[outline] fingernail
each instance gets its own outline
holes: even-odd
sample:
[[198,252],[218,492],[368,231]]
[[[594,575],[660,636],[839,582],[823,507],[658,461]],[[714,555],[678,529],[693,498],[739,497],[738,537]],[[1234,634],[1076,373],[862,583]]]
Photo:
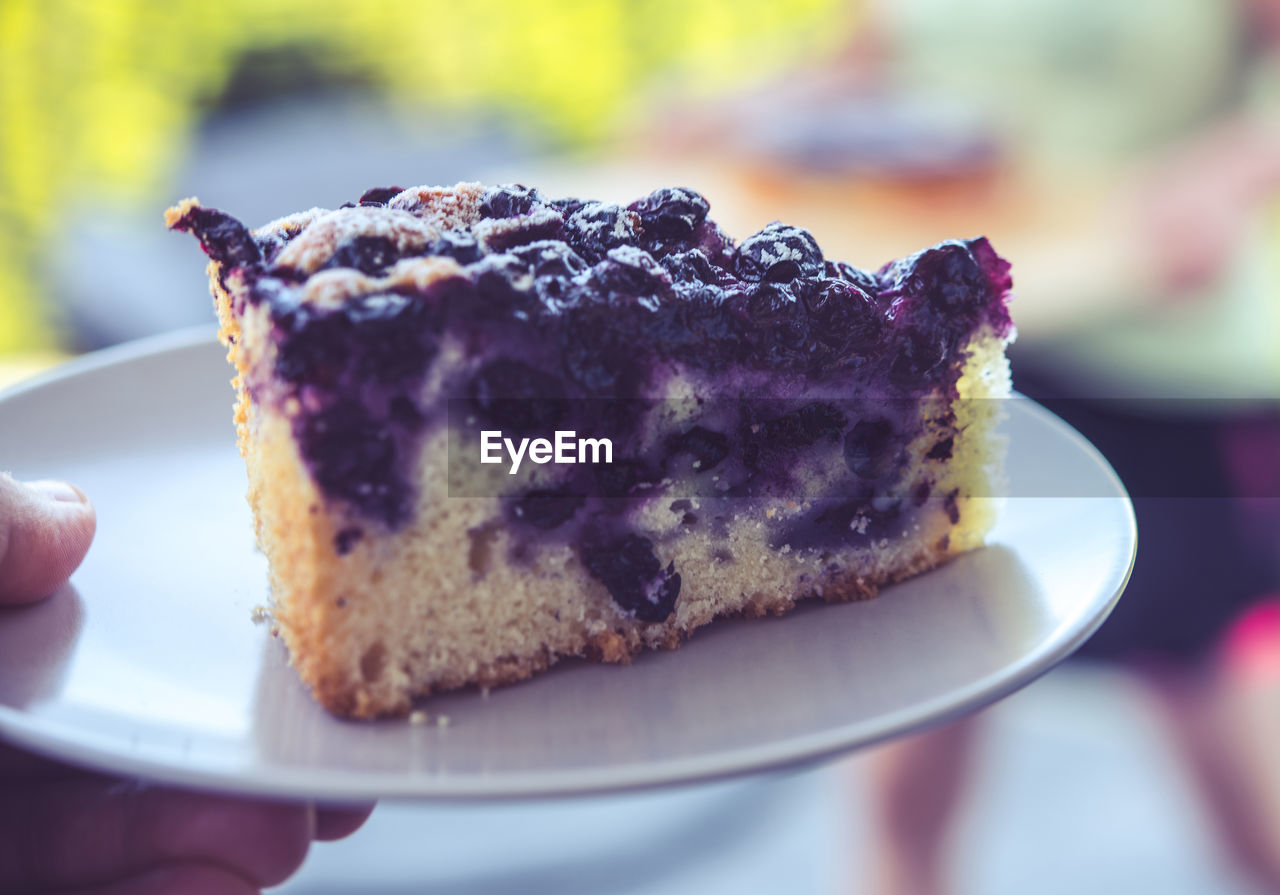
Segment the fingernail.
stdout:
[[79,488],[66,482],[54,480],[42,480],[26,483],[29,488],[43,495],[46,499],[56,502],[79,503],[87,503],[87,497]]

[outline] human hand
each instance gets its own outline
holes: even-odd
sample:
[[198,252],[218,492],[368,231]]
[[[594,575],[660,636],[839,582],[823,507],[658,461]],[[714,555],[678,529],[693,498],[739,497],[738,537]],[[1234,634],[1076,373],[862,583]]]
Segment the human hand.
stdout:
[[[328,841],[350,835],[365,821],[371,808],[334,809],[185,792],[134,780],[123,780],[67,766],[0,744],[0,892],[136,895],[179,893],[186,895],[243,895],[282,882],[300,866],[312,840]],[[38,601],[62,585],[86,555],[97,524],[92,506],[80,490],[61,482],[19,483],[0,473],[0,606],[17,606]]]

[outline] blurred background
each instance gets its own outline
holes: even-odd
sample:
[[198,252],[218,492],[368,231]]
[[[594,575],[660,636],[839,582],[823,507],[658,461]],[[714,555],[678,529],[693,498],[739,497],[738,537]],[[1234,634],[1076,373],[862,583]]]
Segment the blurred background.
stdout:
[[709,197],[713,216],[740,239],[776,218],[811,229],[829,255],[871,268],[945,238],[985,234],[1014,265],[1019,340],[1013,351],[1015,385],[1055,407],[1105,451],[1136,497],[1142,543],[1130,593],[1082,657],[971,721],[811,772],[669,792],[575,802],[459,807],[384,805],[352,840],[320,846],[285,892],[729,892],[1280,892],[1280,500],[1280,0],[634,0],[422,2],[299,0],[37,2],[0,1],[0,386],[76,353],[213,319],[201,257],[191,240],[164,232],[162,209],[190,194],[256,225],[297,209],[339,206],[373,185],[520,181],[552,193],[630,200],[660,185],[687,184]]

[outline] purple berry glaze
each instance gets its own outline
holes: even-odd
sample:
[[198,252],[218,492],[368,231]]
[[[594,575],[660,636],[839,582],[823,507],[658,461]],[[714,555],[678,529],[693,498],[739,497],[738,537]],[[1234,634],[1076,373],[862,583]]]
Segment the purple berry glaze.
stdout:
[[[258,236],[221,211],[193,207],[172,228],[194,232],[207,254],[242,279],[234,301],[268,307],[277,353],[275,379],[301,406],[293,427],[303,457],[326,495],[352,508],[362,520],[396,530],[409,522],[415,501],[416,462],[423,434],[448,418],[441,408],[415,404],[447,333],[464,345],[469,360],[446,375],[447,397],[461,400],[482,423],[534,436],[561,425],[624,442],[636,433],[674,368],[693,372],[720,394],[746,398],[730,419],[666,434],[646,456],[616,456],[613,465],[591,467],[557,490],[520,494],[505,507],[508,523],[532,537],[565,537],[620,607],[643,621],[661,621],[671,614],[680,590],[680,574],[660,565],[652,541],[625,527],[625,511],[636,501],[660,498],[663,476],[679,474],[717,483],[717,495],[740,497],[786,493],[797,453],[821,442],[832,444],[863,492],[825,502],[774,532],[778,544],[849,544],[852,521],[866,519],[858,538],[892,528],[898,508],[868,502],[877,487],[899,475],[913,410],[881,406],[878,413],[800,398],[815,387],[902,399],[940,389],[953,395],[966,339],[985,325],[999,338],[1009,334],[1009,267],[984,238],[946,242],[871,272],[826,258],[808,230],[775,222],[736,245],[709,218],[707,200],[689,188],[663,188],[625,207],[575,199],[550,199],[524,186],[506,185],[485,192],[474,227],[449,230],[412,254],[450,257],[461,271],[420,289],[402,287],[323,308],[300,301],[306,278],[274,261],[297,231]],[[377,278],[404,257],[391,238],[358,235],[339,245],[322,269],[350,268]],[[359,206],[388,206],[400,190],[380,187],[360,196]],[[684,508],[683,525],[705,525],[713,515]],[[335,546],[344,554],[360,537],[352,533]],[[930,455],[943,460],[952,445],[939,443]]]

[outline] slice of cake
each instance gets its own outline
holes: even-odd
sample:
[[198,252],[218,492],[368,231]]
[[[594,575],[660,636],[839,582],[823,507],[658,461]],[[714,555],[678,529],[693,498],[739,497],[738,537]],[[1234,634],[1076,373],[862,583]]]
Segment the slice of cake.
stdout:
[[801,599],[856,600],[981,544],[993,521],[992,481],[998,473],[997,399],[1008,394],[1009,268],[984,238],[945,242],[872,273],[825,258],[809,231],[776,223],[736,244],[708,218],[708,202],[691,189],[661,189],[627,206],[546,197],[524,187],[459,186],[371,189],[354,205],[296,213],[254,230],[192,198],[167,211],[168,227],[194,233],[210,258],[210,280],[239,398],[235,413],[259,544],[269,560],[275,617],[297,670],[323,705],[338,715],[364,718],[408,712],[413,698],[444,689],[515,682],[569,655],[621,663],[646,647],[670,648],[717,616],[783,613]]

